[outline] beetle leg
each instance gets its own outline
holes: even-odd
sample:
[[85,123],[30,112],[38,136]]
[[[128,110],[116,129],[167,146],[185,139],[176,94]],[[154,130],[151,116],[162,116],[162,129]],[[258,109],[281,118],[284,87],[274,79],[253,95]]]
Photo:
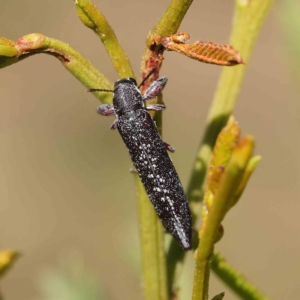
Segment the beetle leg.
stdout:
[[165,146],[166,149],[172,153],[176,152],[175,151],[175,149],[169,144],[165,142],[163,142]]
[[109,116],[114,115],[115,112],[114,109],[113,105],[108,104],[104,104],[100,106],[96,109],[97,113],[98,113],[105,116]]
[[116,119],[111,126],[110,129],[113,130],[117,128],[118,120],[119,119]]
[[143,101],[145,101],[156,97],[164,88],[166,84],[168,79],[165,77],[161,77],[152,83],[146,91],[144,95],[143,96]]
[[166,106],[163,104],[154,104],[150,105],[147,105],[146,108],[147,111],[161,111],[166,109]]
[[133,167],[129,169],[130,173],[134,173],[132,174],[138,173],[135,167]]

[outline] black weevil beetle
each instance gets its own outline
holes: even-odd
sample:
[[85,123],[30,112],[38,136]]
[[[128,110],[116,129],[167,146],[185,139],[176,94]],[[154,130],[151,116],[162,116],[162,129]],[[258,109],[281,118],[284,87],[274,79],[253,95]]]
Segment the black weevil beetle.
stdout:
[[[149,110],[156,111],[164,110],[166,107],[162,104],[157,104],[145,106],[145,101],[156,97],[163,89],[167,82],[167,77],[161,77],[152,83],[143,96],[137,86],[135,79],[131,78],[120,79],[114,85],[114,90],[94,89],[88,90],[91,92],[97,91],[110,92],[114,93],[113,100],[113,105],[103,104],[96,109],[98,113],[105,116],[115,115],[116,119],[112,125],[111,130],[117,128],[128,150],[133,163],[160,220],[168,232],[170,232],[185,250],[191,249],[192,237],[192,228],[191,215],[187,199],[178,175],[166,150],[166,149],[174,153],[174,149],[168,144],[162,141],[154,121],[148,112]],[[144,80],[139,87],[140,87],[153,72],[151,72]]]

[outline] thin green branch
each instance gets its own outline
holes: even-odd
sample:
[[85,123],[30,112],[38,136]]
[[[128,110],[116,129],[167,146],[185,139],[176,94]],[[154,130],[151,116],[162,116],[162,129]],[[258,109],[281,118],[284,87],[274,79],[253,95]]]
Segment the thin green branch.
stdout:
[[270,300],[260,293],[257,288],[248,281],[242,274],[237,271],[229,264],[225,260],[219,253],[215,251],[213,259],[211,263],[211,267],[215,274],[223,281],[238,295],[245,300]]
[[186,13],[193,1],[194,0],[172,0],[169,6],[162,17],[149,33],[147,37],[146,43],[146,47],[142,58],[141,67],[141,72],[143,79],[153,68],[161,66],[161,58],[159,55],[159,50],[161,50],[161,46],[157,47],[154,49],[150,49],[153,43],[153,38],[157,36],[161,37],[173,34],[177,32],[180,25]]
[[115,34],[112,28],[104,16],[99,10],[91,1],[87,0],[75,0],[75,2],[77,13],[83,24],[94,31],[100,39],[104,45],[106,50],[108,53],[114,66],[118,73],[121,78],[130,77],[134,78],[134,74],[130,63],[123,49],[119,43]]
[[[169,296],[172,300],[174,298],[176,299],[177,288],[178,287],[174,285],[174,283],[178,284],[177,283],[180,277],[183,267],[184,263],[185,253],[175,240],[172,240],[166,256],[168,281],[168,292]],[[198,234],[194,230],[193,235],[193,237]],[[170,250],[172,251],[171,256],[170,254]]]
[[[163,234],[164,230],[144,190],[141,186],[140,178],[136,178],[136,183],[137,199],[139,207],[139,220],[141,247],[141,253],[143,264],[143,282],[145,298],[149,300],[164,299],[168,299],[165,254],[163,239]],[[156,67],[157,71],[152,77],[152,81],[157,78],[162,61],[157,48],[155,52],[150,48],[152,39],[154,35],[166,35],[176,33],[184,16],[193,0],[173,0],[164,14],[160,21],[156,24],[147,37],[146,46],[143,56],[141,66],[142,79],[146,76]],[[157,112],[154,116],[159,132],[162,133],[162,114]],[[162,103],[162,97],[158,97],[151,102],[153,103]],[[150,80],[141,88],[144,90],[150,85]]]
[[152,41],[153,36],[157,35],[158,36],[165,36],[173,34],[177,32],[180,25],[186,13],[193,1],[194,0],[172,0],[169,6],[162,17],[149,33],[147,39],[147,47],[149,48],[150,45]]
[[[192,203],[201,201],[203,196],[204,183],[207,167],[217,135],[226,123],[229,117],[233,112],[246,70],[246,66],[237,66],[233,68],[223,68],[214,97],[207,119],[204,138],[201,142],[194,162],[191,176],[187,191],[189,201]],[[230,39],[230,44],[241,53],[243,60],[249,63],[250,58],[255,42],[263,21],[273,1],[274,0],[254,0],[250,1],[236,1],[236,8],[232,31]],[[197,211],[193,212],[197,215]]]
[[[201,206],[198,204],[202,201],[204,192],[204,181],[206,176],[208,165],[216,139],[220,131],[225,125],[229,117],[233,112],[244,77],[246,71],[246,67],[241,65],[229,68],[223,68],[210,110],[207,118],[205,132],[196,154],[187,190],[187,196],[189,200],[194,222],[198,219]],[[230,45],[237,49],[246,63],[250,63],[249,62],[256,39],[266,15],[274,0],[262,0],[240,1],[236,0],[235,15],[230,41]],[[168,254],[167,260],[173,264],[168,266],[177,274],[181,264],[182,255],[178,255],[175,246],[171,244]],[[169,283],[173,286],[172,290],[176,289],[177,282]],[[173,274],[172,278],[177,278]]]
[[[18,40],[15,46],[17,53],[15,56],[0,56],[0,68],[3,68],[11,64],[16,63],[26,58],[36,54],[44,53],[58,58],[62,65],[87,88],[91,88],[100,87],[104,89],[112,89],[112,83],[101,73],[87,60],[80,54],[67,44],[61,41],[36,33],[24,36]],[[93,94],[104,103],[111,103],[112,94],[110,93],[97,92]]]
[[[139,226],[141,250],[143,280],[144,298],[146,300],[168,300],[167,285],[167,276],[165,256],[164,237],[165,230],[162,225],[147,195],[138,175],[135,175],[136,195],[138,206]],[[157,125],[158,130],[161,131],[162,122],[158,122]],[[162,96],[159,96],[160,101],[162,102]]]
[[254,149],[254,140],[250,135],[239,141],[239,142],[233,151],[230,160],[222,173],[212,202],[206,215],[205,222],[201,227],[199,234],[200,242],[197,250],[196,251],[196,263],[194,275],[193,300],[208,300],[208,290],[209,284],[208,280],[210,271],[210,267],[209,263],[222,221],[231,206],[241,183]]
[[[294,82],[296,88],[299,94],[300,90],[300,60],[299,56],[300,50],[300,38],[299,40],[300,32],[300,23],[299,16],[298,12],[300,11],[300,2],[293,0],[287,0],[282,2],[280,12],[280,17],[283,27],[283,32],[287,41],[286,45],[287,51],[287,56],[289,60],[289,66],[292,72],[292,76],[291,77]],[[297,107],[296,111],[299,113],[300,109],[299,101],[297,101]]]
[[136,191],[137,197],[139,221],[140,241],[142,257],[142,271],[143,277],[144,299],[147,300],[167,300],[167,290],[165,260],[163,237],[164,231],[149,199],[137,174],[135,174]]

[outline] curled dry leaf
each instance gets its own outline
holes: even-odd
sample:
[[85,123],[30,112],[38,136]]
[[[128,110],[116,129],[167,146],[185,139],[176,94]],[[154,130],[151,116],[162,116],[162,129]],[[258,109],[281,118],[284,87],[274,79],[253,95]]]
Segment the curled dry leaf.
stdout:
[[233,66],[239,64],[245,64],[240,55],[238,51],[233,48],[232,46],[228,45],[217,44],[212,42],[197,41],[191,44],[188,44],[189,38],[189,33],[182,32],[174,35],[166,36],[161,39],[161,43],[167,51],[175,51],[179,53],[183,54],[191,58],[202,62],[207,63],[225,66]]

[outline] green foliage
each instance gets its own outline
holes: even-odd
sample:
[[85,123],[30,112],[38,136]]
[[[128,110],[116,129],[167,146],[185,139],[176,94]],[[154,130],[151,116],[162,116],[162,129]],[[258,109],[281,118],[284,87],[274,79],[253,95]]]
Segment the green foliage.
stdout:
[[[203,224],[199,230],[200,244],[195,233],[195,255],[196,263],[194,277],[193,300],[208,300],[208,290],[211,265],[215,243],[222,237],[222,221],[227,213],[238,201],[260,157],[252,157],[254,146],[254,137],[248,136],[239,140],[239,128],[233,119],[229,119],[233,112],[246,70],[245,66],[240,65],[223,69],[207,119],[206,127],[195,158],[187,191],[194,222],[201,216],[199,205],[205,193],[205,199]],[[164,50],[164,38],[168,36],[172,42],[176,41],[176,48],[179,52],[194,58],[201,54],[201,61],[225,65],[223,57],[230,57],[233,52],[239,59],[233,63],[248,63],[258,34],[265,17],[273,1],[269,0],[236,0],[234,20],[230,40],[231,47],[211,43],[183,45],[180,36],[188,36],[188,34],[176,35],[180,25],[193,0],[172,0],[166,11],[147,36],[145,49],[141,61],[141,73],[143,79],[154,67],[157,71],[145,84],[141,89],[146,89],[152,81],[157,78],[162,62]],[[177,280],[186,253],[172,241],[166,253],[165,248],[163,229],[149,200],[138,176],[135,177],[139,219],[144,299],[151,300],[177,299],[179,289]],[[0,67],[3,68],[39,53],[47,54],[59,59],[63,66],[87,88],[100,87],[104,89],[112,89],[112,83],[78,52],[65,43],[36,33],[21,37],[16,43],[5,38],[0,38]],[[90,0],[75,0],[78,15],[83,24],[94,31],[105,47],[116,70],[121,78],[134,76],[131,65],[112,28],[100,10]],[[45,288],[47,300],[58,299],[101,299],[101,295],[88,282],[84,277],[60,275],[52,272],[47,278]],[[212,268],[224,282],[245,299],[251,300],[266,299],[254,287],[250,286],[240,274],[232,268],[225,268],[220,272],[219,264],[213,261]],[[103,103],[111,103],[111,94],[103,93],[94,93]],[[154,118],[161,133],[162,113],[155,113]],[[194,45],[200,46],[194,54],[190,55]],[[225,294],[221,293],[212,299],[223,299]],[[227,280],[234,272],[235,280]],[[153,101],[162,102],[161,96]],[[219,142],[214,149],[217,138]],[[241,279],[244,284],[240,286]],[[204,48],[206,52],[202,56]]]
[[288,51],[289,53],[288,57],[290,58],[290,66],[293,72],[296,84],[296,88],[297,86],[300,93],[299,82],[300,84],[300,55],[299,57],[300,49],[300,38],[299,40],[300,32],[300,22],[298,13],[300,10],[300,4],[298,1],[290,0],[286,0],[283,5],[283,10],[282,8],[283,13],[281,16],[285,31],[286,35]]

